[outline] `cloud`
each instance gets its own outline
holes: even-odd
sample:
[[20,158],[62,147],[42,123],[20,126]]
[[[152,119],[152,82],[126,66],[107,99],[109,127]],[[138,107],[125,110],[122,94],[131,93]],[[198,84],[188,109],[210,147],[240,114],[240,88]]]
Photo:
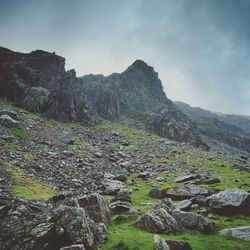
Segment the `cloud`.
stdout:
[[1,45],[11,49],[26,52],[39,48],[44,50],[53,51],[67,58],[66,64],[67,68],[75,68],[78,75],[90,73],[102,73],[106,75],[115,72],[120,72],[126,69],[128,65],[138,58],[142,59],[153,66],[158,71],[168,96],[173,99],[187,102],[192,105],[229,113],[241,113],[250,114],[250,99],[249,95],[250,83],[250,63],[248,59],[250,55],[249,41],[250,37],[250,0],[208,0],[181,0],[177,1],[167,0],[107,0],[103,1],[71,0],[38,1],[30,0],[2,0],[0,4],[0,17]]

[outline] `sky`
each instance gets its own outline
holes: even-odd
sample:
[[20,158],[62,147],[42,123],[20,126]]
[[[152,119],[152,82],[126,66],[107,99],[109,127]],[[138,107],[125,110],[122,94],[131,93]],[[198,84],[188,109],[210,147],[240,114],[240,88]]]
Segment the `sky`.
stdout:
[[40,49],[53,52],[66,58],[66,69],[74,68],[79,76],[91,73],[108,75],[114,72],[122,72],[137,59],[143,60],[153,67],[158,72],[167,96],[171,99],[185,102],[191,105],[219,112],[250,115],[250,0],[69,0],[0,0],[0,45],[15,51],[24,52]]

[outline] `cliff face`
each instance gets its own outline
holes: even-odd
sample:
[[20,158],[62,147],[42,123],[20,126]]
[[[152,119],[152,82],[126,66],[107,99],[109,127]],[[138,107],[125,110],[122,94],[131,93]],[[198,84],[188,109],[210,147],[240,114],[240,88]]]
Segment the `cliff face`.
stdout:
[[65,72],[65,59],[55,54],[39,50],[27,54],[14,52],[5,48],[0,48],[0,97],[9,99],[15,102],[19,105],[30,111],[43,113],[47,116],[66,121],[79,121],[92,124],[98,122],[98,118],[103,118],[113,121],[118,121],[120,116],[132,118],[144,128],[161,136],[180,141],[187,141],[197,145],[202,145],[201,141],[195,131],[195,127],[190,122],[188,118],[181,112],[174,108],[173,104],[166,96],[163,90],[162,84],[153,68],[141,60],[137,60],[123,72],[120,74],[112,74],[106,77],[102,75],[88,75],[78,78],[73,70]]
[[30,111],[39,112],[43,113],[51,117],[67,121],[72,120],[82,120],[90,122],[94,122],[96,118],[94,110],[86,103],[84,92],[79,92],[80,87],[80,83],[73,70],[66,72],[65,69],[65,59],[55,54],[39,50],[27,54],[14,52],[4,48],[0,48],[0,97],[9,99],[15,102],[19,105]]

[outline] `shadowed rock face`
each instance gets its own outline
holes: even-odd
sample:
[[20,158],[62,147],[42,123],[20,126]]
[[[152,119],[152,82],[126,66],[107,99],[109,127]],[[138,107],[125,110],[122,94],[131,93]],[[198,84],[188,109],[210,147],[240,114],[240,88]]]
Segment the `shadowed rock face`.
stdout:
[[0,97],[10,99],[28,110],[44,113],[51,117],[67,121],[72,120],[77,121],[77,120],[94,122],[95,118],[95,113],[87,103],[83,92],[79,93],[80,85],[79,81],[71,71],[67,72],[65,70],[65,59],[52,53],[39,50],[27,54],[14,52],[4,48],[0,48],[0,55],[1,59],[0,64]]
[[189,142],[195,145],[202,145],[201,141],[195,132],[195,128],[184,114],[176,109],[164,93],[162,83],[158,77],[158,73],[150,66],[138,59],[121,74],[116,73],[106,77],[102,75],[88,75],[78,78],[75,74],[75,70],[65,71],[65,59],[53,53],[37,50],[27,54],[14,52],[5,48],[0,48],[0,97],[11,100],[30,111],[42,113],[50,117],[66,121],[79,121],[92,124],[97,123],[99,118],[104,118],[113,121],[119,120],[120,116],[132,118],[136,122],[146,129],[161,136],[178,141],[184,141]]

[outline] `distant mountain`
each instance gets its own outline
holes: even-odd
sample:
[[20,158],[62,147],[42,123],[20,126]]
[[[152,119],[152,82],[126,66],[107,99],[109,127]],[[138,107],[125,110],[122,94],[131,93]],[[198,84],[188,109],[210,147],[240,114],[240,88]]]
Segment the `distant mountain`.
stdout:
[[219,141],[221,141],[229,145],[246,150],[246,151],[250,152],[250,117],[242,115],[228,115],[226,114],[213,112],[196,107],[192,107],[186,103],[180,102],[174,102],[175,106],[181,111],[187,115],[197,126],[201,134],[203,134]]

